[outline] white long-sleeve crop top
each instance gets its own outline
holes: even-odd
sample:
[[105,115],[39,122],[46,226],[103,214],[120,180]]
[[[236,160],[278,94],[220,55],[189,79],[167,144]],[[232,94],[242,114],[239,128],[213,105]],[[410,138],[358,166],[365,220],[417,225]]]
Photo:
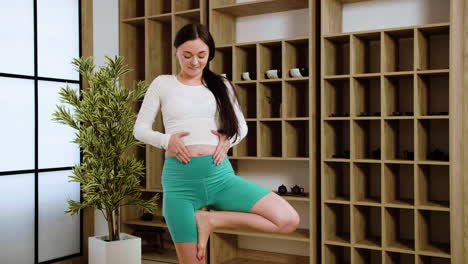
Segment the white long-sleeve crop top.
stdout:
[[[190,134],[181,138],[183,142],[186,146],[195,144],[212,145],[217,145],[219,141],[218,136],[214,135],[210,130],[218,130],[219,122],[215,97],[209,89],[202,85],[196,86],[186,85],[180,82],[175,75],[160,75],[152,81],[145,95],[137,117],[133,132],[135,138],[147,144],[167,150],[169,141],[171,135],[180,132],[189,132]],[[239,105],[233,93],[233,89],[229,82],[225,80],[239,125],[239,135],[230,139],[231,147],[239,143],[247,134],[248,130],[246,122]],[[153,124],[159,111],[163,112],[162,113],[165,132],[152,130]]]

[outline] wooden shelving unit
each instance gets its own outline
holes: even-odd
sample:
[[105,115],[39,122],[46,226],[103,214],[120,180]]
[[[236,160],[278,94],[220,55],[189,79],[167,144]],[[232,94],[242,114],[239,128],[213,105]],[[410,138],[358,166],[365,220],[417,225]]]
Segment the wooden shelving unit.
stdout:
[[[458,183],[463,175],[454,173],[454,168],[459,167],[461,159],[453,147],[454,138],[461,138],[454,122],[460,113],[452,112],[458,101],[453,92],[462,87],[451,84],[456,77],[453,69],[457,66],[455,57],[457,44],[453,42],[458,36],[453,35],[459,24],[454,24],[454,16],[446,23],[353,32],[343,32],[341,26],[343,5],[351,1],[331,0],[322,0],[321,73],[321,136],[322,242],[322,263],[330,264],[345,263],[462,263],[463,251],[463,241],[458,233],[461,229],[460,220],[463,216],[456,208],[461,209]],[[458,1],[450,1],[453,10]]]
[[[316,0],[279,1],[275,0],[260,0],[238,3],[231,1],[211,0],[209,14],[210,30],[216,43],[216,57],[210,65],[211,70],[219,74],[223,73],[230,76],[239,97],[240,104],[246,118],[249,131],[247,137],[229,152],[231,163],[238,163],[248,160],[267,160],[284,162],[293,161],[307,162],[309,168],[308,177],[309,189],[312,194],[305,197],[283,196],[286,200],[308,204],[310,226],[308,230],[299,230],[290,234],[273,234],[245,231],[215,230],[210,240],[210,264],[259,263],[318,263],[317,249],[318,243],[316,222],[318,204],[314,193],[317,191],[316,177],[316,162],[318,158],[316,148],[317,124],[316,114],[318,109],[316,82],[317,78],[316,57]],[[309,34],[301,37],[267,40],[244,43],[237,43],[235,36],[236,32],[236,18],[240,17],[294,10],[308,8],[308,14]],[[237,248],[238,236],[269,238],[273,240],[291,240],[309,244],[310,257],[249,250]],[[291,68],[309,68],[309,75],[304,77],[291,77],[289,73]],[[267,79],[265,72],[273,69],[282,70],[278,79]],[[242,72],[256,73],[253,80],[243,80]]]
[[[163,0],[159,1],[147,0],[120,0],[119,4],[120,16],[120,54],[125,57],[126,62],[134,70],[126,75],[124,81],[128,87],[136,80],[145,80],[149,83],[160,74],[174,74],[178,72],[177,59],[174,55],[173,41],[178,30],[187,23],[197,23],[207,24],[207,0]],[[122,213],[122,228],[124,232],[130,233],[139,228],[162,228],[166,230],[165,250],[151,248],[146,241],[142,241],[143,246],[142,251],[144,260],[149,260],[173,263],[178,263],[178,259],[165,222],[162,217],[162,209],[157,212],[153,221],[144,221],[140,219],[144,212],[135,208],[127,207]],[[162,198],[163,192],[161,182],[161,175],[164,158],[164,151],[147,145],[136,150],[137,157],[145,162],[146,170],[146,177],[142,183],[143,197],[149,197],[158,192],[161,198],[158,205],[162,208]],[[153,129],[164,131],[161,112],[159,113]],[[134,111],[139,111],[139,105],[136,105]]]

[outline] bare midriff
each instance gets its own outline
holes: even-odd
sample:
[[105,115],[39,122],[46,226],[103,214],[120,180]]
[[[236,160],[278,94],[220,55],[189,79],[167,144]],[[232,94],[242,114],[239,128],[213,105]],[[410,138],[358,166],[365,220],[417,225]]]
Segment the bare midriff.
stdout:
[[[186,146],[186,147],[190,154],[190,157],[202,156],[206,155],[210,155],[214,153],[216,148],[216,146],[212,145],[205,145],[199,144],[201,145],[192,145]],[[175,152],[168,150],[167,150],[165,154],[166,157],[176,157]]]

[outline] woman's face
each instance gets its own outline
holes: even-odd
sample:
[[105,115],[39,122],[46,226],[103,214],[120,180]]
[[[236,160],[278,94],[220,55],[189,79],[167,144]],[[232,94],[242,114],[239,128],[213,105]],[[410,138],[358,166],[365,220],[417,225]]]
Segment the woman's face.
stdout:
[[176,51],[176,55],[178,59],[182,71],[186,74],[194,77],[202,74],[204,68],[208,62],[209,52],[209,47],[199,38],[193,40],[187,41],[178,47]]

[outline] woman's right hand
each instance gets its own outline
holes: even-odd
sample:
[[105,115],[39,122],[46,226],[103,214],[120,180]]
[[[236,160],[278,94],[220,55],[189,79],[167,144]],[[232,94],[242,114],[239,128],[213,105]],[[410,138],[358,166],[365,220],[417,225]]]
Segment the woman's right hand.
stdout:
[[183,142],[181,138],[190,134],[189,132],[181,132],[173,134],[172,134],[169,140],[168,146],[168,150],[171,154],[173,153],[178,160],[182,162],[186,163],[190,162],[190,156],[191,156],[189,151]]

